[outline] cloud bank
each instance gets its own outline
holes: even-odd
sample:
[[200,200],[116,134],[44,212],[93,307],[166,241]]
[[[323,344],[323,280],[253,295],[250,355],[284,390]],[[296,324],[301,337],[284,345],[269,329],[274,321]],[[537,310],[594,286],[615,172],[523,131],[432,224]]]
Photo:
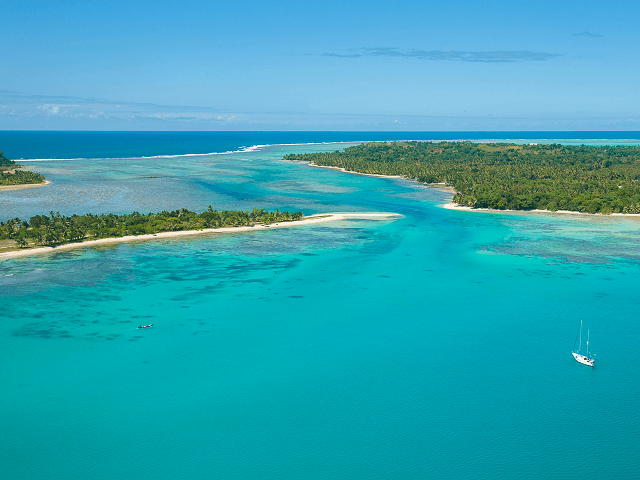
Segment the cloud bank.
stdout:
[[144,128],[148,127],[161,128],[162,123],[170,130],[179,124],[199,123],[213,129],[222,123],[235,121],[237,115],[217,109],[205,107],[163,105],[127,102],[115,102],[104,99],[62,96],[32,95],[0,89],[0,129],[41,128],[76,128],[83,125],[96,125],[109,129],[111,125],[120,125],[112,128]]
[[603,35],[599,34],[591,33],[587,31],[584,32],[573,34],[570,36],[577,37],[593,37],[591,38],[603,37]]
[[114,130],[147,131],[476,131],[524,131],[545,130],[556,131],[603,130],[640,131],[640,117],[598,117],[588,118],[565,115],[556,117],[528,116],[495,116],[489,115],[459,116],[358,114],[291,112],[232,112],[206,107],[161,105],[110,101],[101,99],[59,96],[29,95],[0,90],[0,130],[81,130],[104,131]]
[[351,53],[342,54],[340,53],[321,53],[319,56],[345,58],[380,57],[411,58],[415,59],[437,61],[448,61],[490,63],[501,63],[535,61],[547,61],[563,55],[543,52],[519,51],[484,51],[424,50],[416,49],[404,50],[392,47],[379,47],[367,48],[359,48]]

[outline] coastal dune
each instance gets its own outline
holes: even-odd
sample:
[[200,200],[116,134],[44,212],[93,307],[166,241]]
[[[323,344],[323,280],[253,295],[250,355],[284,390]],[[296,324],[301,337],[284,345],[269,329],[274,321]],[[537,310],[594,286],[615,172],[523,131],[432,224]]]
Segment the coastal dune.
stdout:
[[375,213],[332,213],[312,215],[297,221],[273,223],[269,225],[259,224],[251,226],[216,228],[198,230],[163,232],[155,234],[135,235],[100,239],[62,245],[54,247],[41,247],[0,253],[0,261],[8,259],[40,254],[50,253],[79,248],[135,241],[144,241],[156,239],[181,237],[206,234],[212,234],[235,233],[278,228],[284,228],[308,225],[342,220],[355,219],[385,220],[403,217],[399,214],[383,212]]

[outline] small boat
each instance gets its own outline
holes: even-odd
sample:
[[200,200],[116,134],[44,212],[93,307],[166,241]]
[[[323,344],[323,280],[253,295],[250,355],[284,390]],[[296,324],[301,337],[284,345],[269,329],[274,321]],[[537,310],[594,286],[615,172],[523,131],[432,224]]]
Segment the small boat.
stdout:
[[[590,357],[588,349],[589,347],[589,329],[588,332],[588,336],[586,346],[586,353],[581,352],[582,334],[582,319],[579,332],[575,342],[574,343],[574,349],[572,353],[576,361],[582,364],[593,367],[594,363],[594,358]],[[575,348],[577,342],[579,337],[579,346],[577,350]]]
[[145,328],[149,328],[153,327],[153,324],[148,324],[150,325],[141,325],[136,328],[140,329]]

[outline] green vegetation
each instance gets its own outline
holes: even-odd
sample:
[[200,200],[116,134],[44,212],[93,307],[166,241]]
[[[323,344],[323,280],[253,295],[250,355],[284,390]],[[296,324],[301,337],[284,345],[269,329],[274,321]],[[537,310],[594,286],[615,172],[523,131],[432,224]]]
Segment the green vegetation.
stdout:
[[0,186],[18,185],[33,184],[37,184],[45,182],[45,177],[41,174],[29,171],[17,170],[13,172],[0,172]]
[[400,175],[425,183],[445,183],[457,190],[453,202],[474,208],[528,210],[532,209],[561,210],[594,213],[640,213],[640,147],[614,146],[609,147],[548,145],[519,145],[504,143],[480,144],[467,141],[463,142],[410,142],[370,143],[347,148],[343,151],[285,156],[286,160],[306,161],[322,166],[338,167],[350,171],[369,174]]
[[4,156],[2,151],[0,151],[0,168],[3,167],[16,167],[16,162],[5,157]]
[[250,211],[223,211],[213,210],[211,205],[208,210],[199,214],[183,209],[172,211],[164,211],[156,214],[150,213],[146,215],[135,212],[123,215],[106,214],[98,215],[88,214],[81,216],[75,215],[67,217],[51,211],[49,215],[36,215],[27,222],[18,218],[0,223],[0,240],[14,240],[19,247],[24,248],[31,244],[53,246],[90,239],[108,238],[132,235],[154,234],[161,232],[243,226],[300,220],[303,216],[302,212],[293,213],[276,211],[272,212],[254,208]]
[[2,150],[0,152],[0,186],[14,185],[33,184],[43,183],[45,181],[45,177],[41,174],[29,171],[18,170],[22,167],[14,162],[14,161],[4,157]]

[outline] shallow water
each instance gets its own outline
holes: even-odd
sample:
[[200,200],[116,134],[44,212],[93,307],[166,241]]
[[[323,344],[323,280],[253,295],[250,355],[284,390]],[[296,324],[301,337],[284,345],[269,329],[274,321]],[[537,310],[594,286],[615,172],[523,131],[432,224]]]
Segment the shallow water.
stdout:
[[[631,359],[640,344],[637,291],[640,284],[640,222],[628,219],[544,214],[498,214],[444,210],[447,194],[406,181],[347,174],[279,160],[284,153],[336,149],[328,145],[267,147],[258,151],[201,157],[41,162],[37,168],[54,182],[48,187],[0,193],[4,219],[52,211],[64,213],[152,211],[185,207],[195,210],[264,207],[310,213],[341,211],[389,211],[403,214],[399,221],[347,221],[288,229],[118,245],[0,262],[0,412],[0,430],[8,440],[0,451],[0,470],[5,478],[280,478],[293,479],[350,478],[635,478],[640,464],[638,453],[640,376]],[[581,318],[589,332],[597,363],[593,369],[577,364],[570,354]],[[153,322],[152,330],[135,328]]]

